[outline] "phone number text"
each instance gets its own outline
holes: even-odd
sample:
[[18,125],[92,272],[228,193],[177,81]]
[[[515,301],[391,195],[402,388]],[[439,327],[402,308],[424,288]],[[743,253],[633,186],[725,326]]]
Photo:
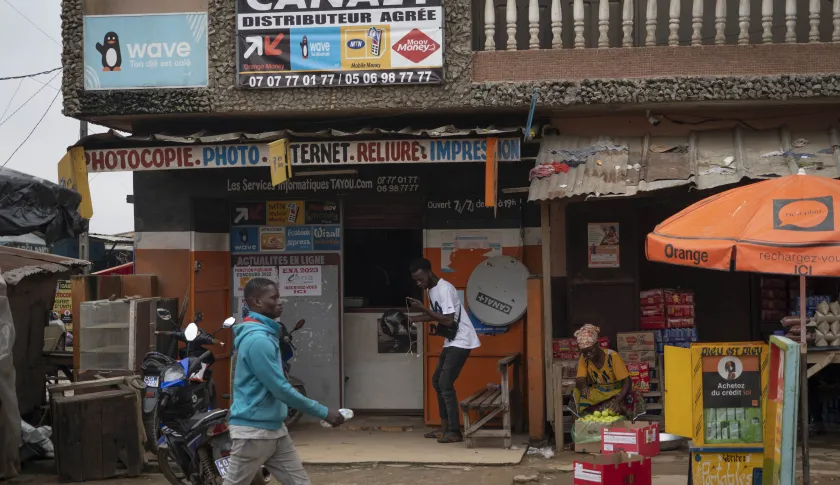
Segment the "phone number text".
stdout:
[[239,86],[258,89],[263,88],[331,87],[344,86],[397,85],[410,84],[435,84],[443,82],[440,71],[433,70],[398,71],[368,71],[301,73],[277,74],[240,74],[239,79]]

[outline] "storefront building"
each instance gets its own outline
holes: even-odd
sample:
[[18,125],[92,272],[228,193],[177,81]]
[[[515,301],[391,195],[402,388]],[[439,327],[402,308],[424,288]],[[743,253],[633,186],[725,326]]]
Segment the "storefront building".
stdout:
[[[829,9],[797,20],[789,36],[790,15],[772,17],[763,36],[754,35],[745,17],[731,26],[710,11],[689,23],[663,15],[641,16],[641,5],[620,15],[570,2],[548,2],[530,15],[531,3],[458,0],[451,2],[270,2],[262,0],[197,0],[130,2],[75,0],[63,2],[64,114],[132,133],[97,135],[82,140],[89,172],[134,171],[136,273],[157,274],[161,296],[189,299],[190,315],[201,314],[208,329],[240,309],[242,281],[259,273],[300,281],[284,285],[287,325],[306,318],[293,368],[315,398],[361,410],[423,411],[428,423],[436,422],[436,403],[427,383],[441,342],[423,335],[382,346],[376,319],[385,309],[401,307],[413,291],[406,264],[422,253],[461,290],[476,264],[491,254],[512,254],[543,280],[545,335],[544,383],[528,386],[553,421],[551,337],[564,337],[585,320],[598,319],[608,335],[634,328],[640,288],[697,282],[700,338],[734,339],[759,337],[761,326],[740,302],[758,291],[751,277],[662,268],[643,262],[643,235],[657,223],[708,192],[733,184],[791,172],[801,137],[823,171],[835,166],[837,139],[830,107],[840,93],[838,47]],[[482,346],[465,370],[458,391],[467,394],[498,379],[493,359],[526,349],[524,324],[518,321],[501,333],[483,329]],[[267,143],[284,138],[291,142],[292,178],[275,188],[270,182]],[[499,139],[498,210],[485,207],[486,139]],[[591,224],[612,232],[619,243],[593,260],[586,251]],[[565,162],[567,171],[528,183],[534,162]],[[754,322],[744,327],[716,323],[732,316]],[[148,25],[166,22],[168,35],[160,38]],[[121,57],[109,47],[108,33],[117,33]],[[738,1],[727,0],[728,12],[739,11]]]

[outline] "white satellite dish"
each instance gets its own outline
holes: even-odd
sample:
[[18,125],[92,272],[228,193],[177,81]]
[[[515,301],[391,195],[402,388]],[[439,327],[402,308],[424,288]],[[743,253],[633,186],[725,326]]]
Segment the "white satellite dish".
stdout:
[[500,327],[509,325],[520,319],[527,309],[527,281],[531,273],[518,259],[508,256],[498,256],[486,260],[477,266],[470,276],[467,287],[467,305],[471,312],[486,325]]

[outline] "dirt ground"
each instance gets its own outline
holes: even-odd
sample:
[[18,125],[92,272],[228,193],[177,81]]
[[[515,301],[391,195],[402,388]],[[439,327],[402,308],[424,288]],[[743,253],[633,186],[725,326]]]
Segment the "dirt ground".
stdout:
[[[518,483],[573,485],[572,465],[575,455],[567,453],[551,459],[528,456],[519,465],[509,466],[410,465],[389,464],[349,465],[334,466],[324,465],[307,465],[312,485],[438,485],[442,483],[472,485],[512,485]],[[654,459],[652,485],[687,485],[688,460],[686,452],[668,452]],[[58,483],[50,461],[27,464],[23,475],[6,483],[12,485],[37,485]],[[837,470],[837,460],[833,453],[829,456],[820,453],[812,462],[812,485],[826,485],[840,482],[840,474]],[[169,485],[162,475],[152,473],[134,478],[121,478],[101,481],[96,485]]]

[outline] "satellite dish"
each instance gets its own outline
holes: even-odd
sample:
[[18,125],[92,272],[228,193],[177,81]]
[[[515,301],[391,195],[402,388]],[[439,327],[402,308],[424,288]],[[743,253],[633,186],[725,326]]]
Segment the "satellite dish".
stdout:
[[528,269],[518,260],[509,256],[498,256],[486,260],[477,266],[470,276],[467,287],[467,305],[474,315],[481,321],[489,326],[501,327],[509,325],[520,319],[527,309],[527,280],[530,276]]

